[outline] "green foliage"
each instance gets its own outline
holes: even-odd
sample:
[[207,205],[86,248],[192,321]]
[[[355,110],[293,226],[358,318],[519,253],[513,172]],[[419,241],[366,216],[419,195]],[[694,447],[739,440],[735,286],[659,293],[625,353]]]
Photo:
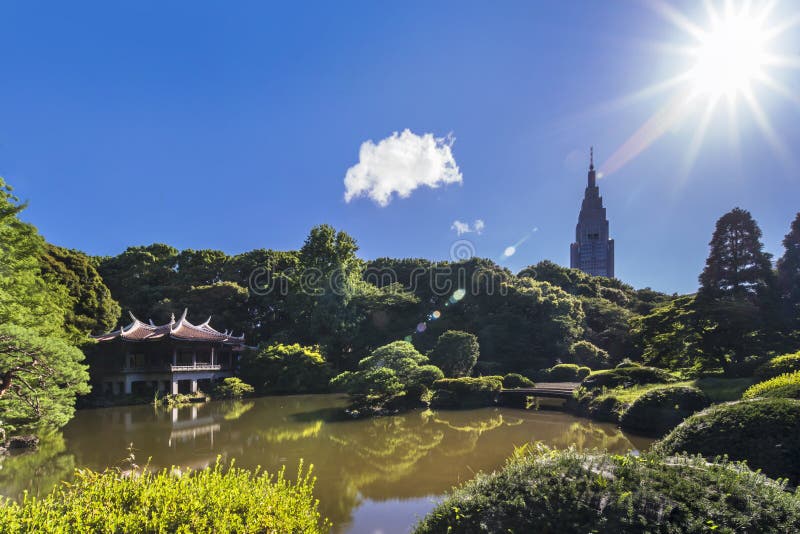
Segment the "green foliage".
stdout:
[[601,369],[609,366],[609,356],[607,352],[597,347],[589,341],[582,340],[572,344],[570,348],[570,355],[576,364],[596,369]]
[[793,485],[800,482],[800,424],[800,400],[772,398],[741,401],[713,406],[688,418],[661,441],[654,446],[657,450],[667,453],[683,451],[693,454],[701,454],[709,459],[725,454],[733,460],[746,460],[751,469],[760,469],[771,478],[788,478]]
[[757,368],[754,374],[760,378],[765,379],[796,371],[800,371],[800,351],[797,352],[774,357]]
[[76,342],[84,342],[87,334],[108,332],[115,326],[120,316],[120,306],[114,299],[88,256],[81,252],[46,244],[41,262],[42,277],[53,285],[66,287],[69,297],[70,305],[66,311],[65,326]]
[[16,215],[25,208],[25,204],[20,204],[9,186],[0,177],[0,325],[13,324],[31,329],[43,335],[66,337],[64,328],[65,316],[70,306],[69,294],[66,287],[45,280],[41,272],[41,260],[45,244],[44,240],[32,225],[22,222]]
[[589,389],[606,388],[611,388],[621,386],[675,382],[677,379],[665,370],[653,367],[630,367],[626,368],[621,368],[597,371],[593,372],[583,380],[582,386]]
[[226,377],[214,390],[214,398],[233,398],[237,399],[251,394],[255,391],[254,388],[237,377]]
[[11,325],[0,325],[0,418],[0,426],[8,434],[36,427],[60,427],[67,423],[74,413],[76,395],[89,393],[87,366],[81,364],[84,358],[81,351],[59,339],[43,337],[28,329]]
[[772,378],[754,385],[747,389],[742,396],[745,399],[750,399],[758,397],[774,397],[800,399],[800,369],[791,373],[786,373]]
[[392,401],[412,405],[420,402],[433,383],[444,376],[438,367],[428,364],[428,359],[417,351],[414,346],[405,341],[397,341],[376,349],[367,357],[359,362],[357,371],[347,371],[333,378],[331,385],[334,389],[344,391],[350,394],[354,406],[358,408],[383,409]]
[[534,382],[526,377],[520,374],[515,373],[511,373],[504,376],[502,384],[504,389],[523,388],[531,388],[535,386]]
[[778,285],[786,327],[800,329],[800,211],[797,215],[791,225],[790,230],[783,240],[785,251],[783,255],[777,262],[777,271]]
[[708,406],[710,402],[707,396],[700,390],[694,387],[678,386],[656,388],[644,394],[635,400],[621,415],[620,422],[623,429],[651,435],[662,435],[676,426],[687,417]]
[[440,368],[447,377],[460,377],[469,376],[479,357],[479,346],[477,337],[467,332],[448,330],[438,338],[435,346],[429,355],[432,363]]
[[541,381],[560,382],[579,382],[586,378],[593,371],[588,367],[575,364],[558,364],[550,368],[539,371],[538,376]]
[[800,500],[774,481],[725,461],[708,464],[702,458],[681,456],[667,459],[651,453],[638,457],[588,452],[544,450],[520,453],[501,470],[490,474],[481,474],[453,491],[416,527],[415,534],[495,532],[612,532],[625,533],[654,532],[675,533],[734,532],[791,532],[800,528]]
[[475,378],[466,377],[458,378],[446,378],[435,381],[432,386],[435,392],[430,405],[436,407],[466,407],[494,405],[496,394],[503,388],[503,378],[498,376],[487,376]]
[[626,359],[616,365],[615,368],[619,369],[626,368],[637,367],[641,367],[642,365],[640,363],[632,361],[628,359]]
[[330,530],[329,522],[321,519],[313,493],[314,480],[310,470],[300,469],[297,480],[287,480],[282,469],[275,476],[222,465],[218,462],[214,467],[179,475],[166,470],[154,473],[144,469],[127,476],[114,468],[103,471],[76,470],[74,482],[57,487],[42,498],[28,497],[21,505],[8,500],[0,506],[0,524],[7,533],[38,532],[194,532],[201,533],[224,532],[286,532],[321,533]]
[[244,381],[252,385],[261,394],[282,394],[315,393],[326,391],[331,374],[330,369],[317,347],[305,347],[298,344],[286,345],[277,343],[244,352],[240,361],[240,375]]

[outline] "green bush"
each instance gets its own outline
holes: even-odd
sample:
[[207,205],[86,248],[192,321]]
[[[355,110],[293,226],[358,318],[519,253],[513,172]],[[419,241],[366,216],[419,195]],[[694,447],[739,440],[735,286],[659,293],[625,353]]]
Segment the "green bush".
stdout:
[[520,374],[515,373],[511,373],[504,376],[502,384],[504,389],[525,388],[531,388],[535,386],[535,383],[531,380]]
[[296,481],[287,480],[282,469],[276,476],[218,465],[178,476],[165,469],[154,474],[145,469],[128,476],[115,469],[96,472],[89,470],[78,470],[72,483],[58,486],[48,494],[40,498],[29,496],[20,504],[7,500],[0,505],[0,530],[6,533],[41,532],[190,532],[201,533],[224,532],[292,532],[315,533],[326,532],[331,528],[327,520],[321,520],[312,491],[315,483],[308,470],[301,469]]
[[695,387],[674,386],[660,388],[647,392],[635,400],[621,415],[620,422],[623,429],[653,435],[662,435],[676,426],[686,418],[694,413],[707,407],[710,403],[709,398],[701,391]]
[[557,364],[550,368],[540,371],[539,376],[541,381],[558,382],[573,382],[580,381],[590,375],[591,371],[590,367],[581,366],[574,364]]
[[526,533],[611,532],[623,534],[646,532],[677,533],[736,532],[790,532],[800,530],[800,501],[797,496],[783,490],[783,486],[761,475],[725,461],[709,464],[699,457],[682,456],[667,458],[648,453],[639,457],[583,452],[573,450],[551,451],[516,456],[503,469],[491,474],[483,474],[457,488],[417,525],[415,534],[498,532]]
[[693,454],[701,454],[709,458],[727,454],[733,460],[745,460],[752,469],[759,469],[772,478],[787,477],[795,486],[800,480],[800,404],[800,400],[772,398],[748,400],[716,405],[690,417],[654,446],[656,450],[666,453],[683,451]]
[[254,392],[254,388],[237,377],[228,377],[223,380],[221,384],[217,385],[214,390],[213,396],[216,398],[241,398],[251,394]]
[[771,359],[756,369],[755,376],[762,379],[766,379],[800,370],[800,351],[793,353],[780,356]]
[[431,362],[442,370],[447,377],[460,377],[469,376],[479,357],[479,349],[478,338],[474,335],[467,332],[452,330],[448,330],[438,338],[435,346],[429,355]]
[[745,391],[742,397],[748,399],[759,397],[776,397],[800,399],[800,371],[794,371],[796,372],[783,374],[759,383],[752,386]]
[[444,376],[438,367],[428,364],[428,358],[417,351],[412,344],[405,341],[397,341],[375,349],[370,355],[359,362],[357,371],[347,371],[333,378],[329,384],[336,390],[347,392],[351,397],[353,406],[359,409],[382,410],[386,408],[397,408],[419,404],[433,383]]
[[259,347],[257,350],[247,351],[243,354],[240,364],[240,375],[245,382],[252,384],[260,394],[292,394],[326,392],[331,374],[330,369],[317,347],[308,347],[297,344],[288,345],[279,343]]
[[502,387],[502,377],[491,376],[474,378],[448,378],[436,380],[431,387],[436,391],[431,401],[431,407],[464,407],[494,405],[496,395]]
[[667,383],[677,381],[674,377],[666,371],[653,367],[629,367],[625,368],[621,368],[597,371],[593,372],[583,380],[582,386],[591,389],[604,387],[609,388],[624,386],[658,383]]
[[609,366],[609,355],[605,350],[601,349],[588,341],[582,340],[572,344],[570,347],[570,355],[574,362],[580,365],[597,369],[604,368]]

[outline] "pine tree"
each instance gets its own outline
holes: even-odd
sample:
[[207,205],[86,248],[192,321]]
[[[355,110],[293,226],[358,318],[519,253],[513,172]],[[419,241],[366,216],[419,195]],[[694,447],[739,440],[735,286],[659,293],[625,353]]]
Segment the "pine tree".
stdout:
[[762,235],[761,230],[749,212],[738,207],[723,215],[717,222],[710,244],[710,251],[704,271],[699,278],[701,286],[699,296],[712,299],[746,298],[754,302],[767,296],[774,286],[774,277],[771,264],[771,255],[763,251],[763,245],[760,240]]
[[785,251],[782,257],[777,261],[778,286],[789,320],[796,323],[800,322],[800,211],[790,226],[790,230],[783,240]]

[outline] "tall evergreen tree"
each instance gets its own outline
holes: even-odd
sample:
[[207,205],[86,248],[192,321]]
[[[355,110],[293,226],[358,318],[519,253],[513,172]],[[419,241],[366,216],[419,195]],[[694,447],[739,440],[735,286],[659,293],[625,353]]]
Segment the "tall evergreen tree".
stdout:
[[774,277],[771,264],[771,255],[763,251],[763,245],[760,240],[762,236],[761,230],[748,211],[737,207],[724,215],[717,221],[710,245],[710,251],[705,268],[699,278],[701,286],[699,296],[703,298],[719,299],[744,297],[754,302],[766,296],[774,286]]
[[785,251],[782,257],[777,261],[778,285],[780,293],[788,318],[793,324],[800,324],[800,213],[799,211],[783,241]]

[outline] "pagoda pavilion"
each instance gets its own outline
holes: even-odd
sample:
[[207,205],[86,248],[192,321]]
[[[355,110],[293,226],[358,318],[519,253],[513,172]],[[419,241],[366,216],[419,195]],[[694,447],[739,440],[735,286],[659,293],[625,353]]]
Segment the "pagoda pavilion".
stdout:
[[201,389],[210,388],[212,382],[233,376],[238,355],[244,348],[244,336],[234,336],[232,332],[219,332],[209,325],[211,318],[199,325],[191,324],[187,319],[187,309],[176,322],[174,315],[168,323],[161,325],[139,321],[131,312],[132,323],[111,332],[94,337],[99,343],[89,358],[91,380],[96,391],[107,395],[170,393],[194,393]]

